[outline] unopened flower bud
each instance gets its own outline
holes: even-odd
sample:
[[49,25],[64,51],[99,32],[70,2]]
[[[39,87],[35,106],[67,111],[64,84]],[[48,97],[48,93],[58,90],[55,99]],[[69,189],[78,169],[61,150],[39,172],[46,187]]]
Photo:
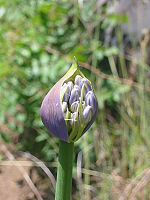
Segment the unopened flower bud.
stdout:
[[71,81],[70,80],[67,84],[70,90],[71,92],[73,88],[73,82]]
[[93,113],[92,108],[92,107],[88,105],[87,108],[86,106],[83,112],[83,118],[86,122],[90,122],[92,118]]
[[79,69],[76,61],[71,67],[69,71],[55,84],[45,97],[42,103],[40,111],[41,117],[44,124],[51,133],[61,139],[67,142],[74,142],[78,140],[90,127],[94,121],[96,117],[98,105],[97,100],[92,89],[91,82],[87,79],[85,77]]
[[86,93],[91,90],[92,90],[91,87],[91,86],[85,78],[83,78],[80,83],[80,88],[82,88],[84,84],[84,88],[85,92]]
[[80,90],[79,90],[75,88],[73,88],[73,91],[72,89],[69,101],[70,105],[74,102],[79,100],[80,94]]
[[75,78],[75,84],[79,86],[80,86],[80,84],[82,77],[79,75],[78,74]]
[[85,105],[88,106],[88,105],[92,106],[94,113],[97,108],[97,101],[95,96],[93,92],[94,91],[90,91],[86,94],[85,99]]
[[79,105],[79,101],[76,101],[72,103],[71,106],[71,112],[76,112]]
[[63,88],[61,90],[61,97],[62,101],[67,102],[70,96],[70,93],[71,91],[68,85],[66,83],[64,87],[63,85]]

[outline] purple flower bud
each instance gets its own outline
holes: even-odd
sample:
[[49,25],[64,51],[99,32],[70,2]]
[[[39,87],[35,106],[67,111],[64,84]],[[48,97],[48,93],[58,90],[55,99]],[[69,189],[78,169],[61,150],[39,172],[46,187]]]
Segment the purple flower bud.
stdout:
[[73,103],[74,102],[79,100],[80,94],[80,90],[79,90],[75,88],[73,88],[73,90],[71,92],[70,99],[69,100],[69,104],[72,105]]
[[82,88],[84,84],[84,92],[85,95],[88,91],[92,90],[90,83],[84,78],[83,77],[80,83],[80,88]]
[[93,92],[94,91],[90,91],[86,94],[85,99],[85,104],[86,106],[90,105],[91,106],[93,111],[95,112],[97,108],[97,101],[95,96]]
[[75,84],[79,86],[80,86],[80,84],[82,77],[80,75],[76,75],[75,80]]
[[79,139],[81,135],[83,135],[90,127],[93,123],[96,117],[97,111],[97,101],[95,96],[92,90],[90,83],[87,79],[83,78],[84,76],[80,71],[76,62],[71,66],[69,71],[56,83],[44,98],[41,106],[40,113],[43,123],[50,132],[57,137],[62,140],[68,142],[73,142]]
[[79,86],[75,84],[74,87],[74,89],[76,89],[80,91],[80,87]]
[[90,122],[92,118],[93,113],[92,108],[92,107],[88,105],[84,110],[83,113],[83,118],[86,122]]
[[70,90],[71,92],[74,86],[72,81],[69,81],[67,84]]
[[71,110],[72,112],[76,112],[79,105],[79,101],[74,101],[76,102],[73,102],[71,106]]
[[79,86],[78,85],[74,85],[74,89],[78,90],[79,94],[80,97],[81,95],[81,91]]
[[70,95],[71,92],[69,87],[66,83],[62,86],[61,91],[61,93],[62,97],[61,95],[62,101],[67,102],[68,102]]

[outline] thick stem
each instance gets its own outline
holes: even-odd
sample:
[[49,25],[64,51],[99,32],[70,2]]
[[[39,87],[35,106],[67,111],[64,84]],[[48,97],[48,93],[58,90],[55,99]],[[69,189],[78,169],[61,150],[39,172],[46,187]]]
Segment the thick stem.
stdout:
[[63,141],[60,141],[59,150],[58,166],[57,173],[57,178],[56,189],[55,200],[70,200],[71,198],[72,180],[72,173],[73,161],[74,143],[67,143]]

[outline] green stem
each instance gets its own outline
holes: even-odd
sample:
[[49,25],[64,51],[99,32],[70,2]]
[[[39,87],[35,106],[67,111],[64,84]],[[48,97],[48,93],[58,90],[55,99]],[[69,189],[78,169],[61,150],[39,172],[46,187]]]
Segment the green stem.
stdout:
[[[85,169],[89,170],[90,166],[90,162],[89,155],[87,151],[88,145],[89,145],[88,142],[88,135],[85,135],[83,139],[84,151],[84,155]],[[84,183],[86,186],[90,185],[90,178],[89,174],[85,174],[84,179]],[[85,192],[84,196],[85,194],[85,199],[88,200],[92,199],[90,197],[90,190],[86,188],[84,189]]]
[[71,198],[72,180],[72,173],[73,161],[74,143],[67,143],[63,141],[60,141],[59,150],[58,166],[57,173],[57,178],[56,189],[55,200],[70,200]]

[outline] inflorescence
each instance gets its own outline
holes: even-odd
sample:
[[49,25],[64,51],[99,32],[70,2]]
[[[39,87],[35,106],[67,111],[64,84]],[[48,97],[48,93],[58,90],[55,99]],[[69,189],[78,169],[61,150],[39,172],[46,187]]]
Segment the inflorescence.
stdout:
[[97,101],[93,91],[90,83],[86,78],[82,78],[80,75],[76,75],[75,80],[73,81],[69,81],[64,83],[61,88],[61,93],[62,109],[66,123],[67,127],[70,131],[70,132],[75,128],[80,128],[84,129],[90,122],[95,114],[96,110]]

